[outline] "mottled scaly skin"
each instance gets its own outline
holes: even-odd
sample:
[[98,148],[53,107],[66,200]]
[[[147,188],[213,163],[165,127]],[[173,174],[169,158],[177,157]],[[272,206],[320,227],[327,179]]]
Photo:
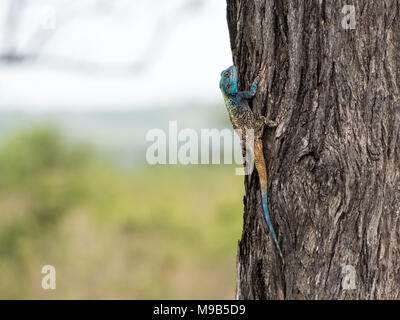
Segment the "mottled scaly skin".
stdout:
[[[268,120],[264,117],[256,118],[249,106],[248,101],[250,99],[255,95],[258,81],[258,77],[254,80],[250,91],[237,92],[237,72],[235,67],[232,66],[221,73],[220,88],[222,92],[232,125],[235,130],[241,130],[243,137],[248,129],[254,129],[254,149],[252,144],[248,144],[247,147],[251,153],[259,176],[263,206],[266,220],[276,246],[281,257],[282,257],[281,251],[269,214],[267,202],[267,174],[264,156],[263,153],[263,147],[261,138],[265,124],[274,126],[275,124]],[[243,139],[242,147],[244,147],[245,139]]]

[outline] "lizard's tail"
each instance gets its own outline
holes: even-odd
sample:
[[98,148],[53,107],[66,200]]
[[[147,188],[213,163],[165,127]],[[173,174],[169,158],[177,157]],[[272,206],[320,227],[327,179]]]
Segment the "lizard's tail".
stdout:
[[282,253],[271,221],[268,208],[267,199],[267,175],[264,157],[263,153],[263,149],[262,142],[258,139],[254,141],[254,160],[255,164],[259,177],[261,189],[263,207],[266,220],[267,223],[280,256],[283,259]]
[[280,257],[283,259],[282,253],[273,227],[270,219],[267,202],[266,190],[261,190],[262,192],[262,201],[265,215],[268,226],[272,235],[274,241],[279,253]]

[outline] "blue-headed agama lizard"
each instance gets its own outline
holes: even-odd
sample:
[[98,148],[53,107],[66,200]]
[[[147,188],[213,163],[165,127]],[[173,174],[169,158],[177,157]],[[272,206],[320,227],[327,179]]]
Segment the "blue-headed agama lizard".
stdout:
[[[238,80],[236,66],[232,66],[221,73],[220,88],[222,92],[232,125],[235,130],[240,130],[243,137],[248,129],[254,129],[254,148],[252,143],[246,146],[251,153],[257,170],[260,182],[262,201],[265,217],[271,234],[280,256],[283,259],[280,247],[270,218],[267,201],[267,174],[265,161],[263,152],[262,137],[263,130],[265,125],[272,127],[278,126],[276,122],[269,120],[263,116],[256,117],[250,108],[248,102],[256,93],[259,78],[258,75],[252,84],[250,91],[244,91],[238,92],[237,84]],[[242,139],[242,148],[246,142],[246,139]]]

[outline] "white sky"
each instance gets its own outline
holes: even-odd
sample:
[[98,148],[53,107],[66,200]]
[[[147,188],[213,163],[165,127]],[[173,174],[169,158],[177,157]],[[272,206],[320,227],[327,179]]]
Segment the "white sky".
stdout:
[[[163,45],[155,47],[154,60],[147,71],[140,75],[103,72],[87,72],[68,67],[64,63],[53,64],[37,63],[28,65],[10,66],[0,66],[0,110],[58,111],[121,110],[164,105],[176,105],[193,102],[212,103],[222,100],[218,86],[220,71],[232,64],[228,32],[226,21],[226,3],[222,0],[205,0],[205,4],[195,11],[177,14],[178,9],[186,0],[119,0],[117,6],[105,11],[85,10],[94,0],[74,0],[82,6],[76,12],[56,7],[56,32],[43,49],[43,56],[55,56],[109,66],[123,66],[138,60],[154,39],[155,27],[162,16],[166,28],[170,28],[163,38]],[[18,37],[18,49],[27,50],[32,40],[32,33],[45,15],[49,13],[47,4],[62,4],[67,2],[62,0],[29,0],[33,5],[27,8]],[[4,5],[0,5],[0,15],[4,14]],[[4,32],[1,25],[0,34]]]

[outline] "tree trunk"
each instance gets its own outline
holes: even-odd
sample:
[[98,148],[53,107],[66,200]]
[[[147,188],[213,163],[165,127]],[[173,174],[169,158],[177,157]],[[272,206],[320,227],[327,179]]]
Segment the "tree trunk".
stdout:
[[[346,1],[304,0],[228,0],[228,23],[234,62],[239,72],[239,90],[247,90],[256,75],[260,75],[258,91],[252,102],[252,111],[274,120],[282,110],[289,110],[278,128],[267,128],[264,133],[264,150],[268,171],[268,202],[272,221],[285,259],[282,264],[264,220],[257,172],[245,178],[244,221],[242,238],[238,246],[237,269],[237,299],[400,299],[400,152],[399,147],[400,109],[400,0],[350,0]],[[351,29],[351,20],[346,18],[351,9],[346,9],[345,5],[353,5],[355,9],[355,28]]]

